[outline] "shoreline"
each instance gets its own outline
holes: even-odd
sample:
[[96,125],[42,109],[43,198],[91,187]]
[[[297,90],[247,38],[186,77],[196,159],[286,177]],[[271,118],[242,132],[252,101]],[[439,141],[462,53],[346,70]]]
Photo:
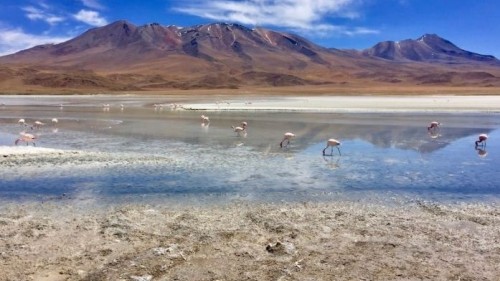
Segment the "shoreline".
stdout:
[[0,110],[9,106],[30,105],[39,105],[41,99],[45,99],[42,105],[58,107],[63,104],[67,106],[78,106],[80,102],[86,101],[85,107],[92,103],[100,106],[102,102],[111,103],[111,107],[118,107],[121,102],[137,106],[149,106],[158,105],[167,108],[175,104],[176,110],[210,111],[260,111],[324,113],[355,113],[420,112],[445,113],[454,112],[473,113],[477,112],[490,113],[500,113],[500,95],[420,95],[416,96],[400,95],[359,95],[353,96],[335,95],[331,96],[317,95],[272,95],[268,96],[254,95],[247,96],[215,95],[175,95],[169,96],[153,95],[149,96],[139,95],[113,95],[100,94],[96,95],[48,95],[28,96],[10,95],[0,96]]
[[191,103],[183,104],[183,108],[187,110],[226,111],[271,111],[294,112],[330,112],[349,113],[396,112],[454,112],[458,111],[466,113],[473,112],[500,113],[500,96],[441,96],[419,96],[415,97],[401,96],[341,96],[323,97],[315,96],[277,97],[276,96],[265,99],[255,97],[249,98],[229,98],[222,101],[217,101],[210,103]]

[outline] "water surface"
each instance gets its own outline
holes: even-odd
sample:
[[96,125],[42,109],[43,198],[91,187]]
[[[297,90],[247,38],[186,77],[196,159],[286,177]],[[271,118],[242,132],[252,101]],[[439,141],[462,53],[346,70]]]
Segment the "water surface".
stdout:
[[[498,114],[452,113],[330,113],[266,112],[206,112],[171,110],[169,106],[159,107],[153,104],[173,102],[156,98],[123,97],[96,97],[35,98],[19,97],[9,99],[7,105],[0,108],[0,145],[12,145],[22,130],[38,136],[37,146],[42,147],[101,153],[106,157],[85,159],[90,164],[72,163],[71,158],[60,164],[51,159],[32,165],[11,166],[0,160],[0,197],[10,200],[27,199],[44,199],[62,195],[74,198],[90,198],[108,201],[152,200],[203,201],[253,200],[258,201],[334,200],[349,198],[384,198],[396,196],[437,200],[496,200],[500,193],[500,150],[496,140],[500,139],[500,118]],[[343,142],[340,148],[341,156],[335,148],[331,156],[322,156],[327,138],[335,138]],[[21,126],[16,122],[22,117],[29,123],[39,120],[46,123],[40,130]],[[296,137],[287,148],[280,148],[279,143],[286,131],[294,132]],[[486,133],[490,135],[486,148],[476,149],[474,143],[480,133]],[[239,125],[243,120],[249,123],[247,135],[238,136],[230,127]],[[442,128],[430,135],[426,127],[433,119],[442,122]],[[201,123],[200,114],[208,115],[211,121],[209,125]],[[51,118],[58,118],[58,124],[51,124]],[[109,102],[110,107],[102,107]]]

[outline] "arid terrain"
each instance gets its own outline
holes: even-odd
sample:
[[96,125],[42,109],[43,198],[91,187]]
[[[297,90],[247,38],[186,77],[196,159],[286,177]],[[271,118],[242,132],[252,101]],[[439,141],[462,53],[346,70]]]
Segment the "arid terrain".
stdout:
[[3,205],[0,214],[1,280],[493,280],[497,280],[500,273],[500,214],[498,207],[478,204],[440,205],[418,201],[386,206],[350,202],[256,205],[237,203],[224,206],[205,206],[178,208],[162,206],[132,205],[82,211],[82,203],[67,204],[63,197],[53,202],[35,205]]
[[236,95],[242,92],[263,93],[274,91],[284,93],[295,91],[331,94],[389,93],[402,91],[407,94],[446,90],[452,92],[484,93],[497,92],[500,86],[500,61],[494,57],[464,50],[435,34],[426,34],[416,39],[382,42],[364,50],[345,50],[322,47],[296,35],[261,28],[251,29],[237,24],[215,23],[182,28],[152,24],[138,26],[126,21],[118,21],[105,26],[92,29],[66,42],[38,46],[9,55],[0,57],[0,92],[12,94],[48,93],[57,94],[111,93],[115,92],[157,93],[168,94],[174,92],[190,90],[205,90],[224,91]]

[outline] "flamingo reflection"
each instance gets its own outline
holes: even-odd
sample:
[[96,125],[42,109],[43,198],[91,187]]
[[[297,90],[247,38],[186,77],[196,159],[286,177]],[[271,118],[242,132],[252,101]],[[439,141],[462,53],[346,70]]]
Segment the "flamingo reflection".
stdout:
[[487,156],[488,153],[487,152],[485,149],[486,148],[481,148],[477,147],[475,148],[477,153],[479,157],[483,158]]
[[336,158],[323,156],[323,159],[326,163],[327,167],[329,167],[331,169],[336,169],[340,168],[340,157],[334,157]]

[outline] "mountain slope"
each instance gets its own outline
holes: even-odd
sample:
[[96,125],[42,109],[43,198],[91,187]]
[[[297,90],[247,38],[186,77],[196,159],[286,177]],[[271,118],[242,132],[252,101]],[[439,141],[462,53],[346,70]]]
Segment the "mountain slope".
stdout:
[[345,87],[352,85],[430,85],[500,87],[500,65],[494,57],[481,55],[462,50],[450,42],[435,35],[425,35],[418,39],[398,42],[383,42],[362,52],[324,48],[296,35],[259,28],[251,29],[237,24],[215,23],[182,28],[174,26],[163,26],[156,23],[138,26],[126,21],[118,21],[106,26],[92,29],[64,43],[37,46],[11,55],[0,57],[0,91],[15,89],[30,89],[35,91],[41,88],[74,89],[103,89],[115,91],[140,90],[226,88],[311,85],[334,85]]
[[481,62],[495,64],[500,63],[495,57],[487,55],[483,55],[464,50],[458,47],[449,41],[442,38],[434,34],[426,34],[415,40],[409,39],[401,41],[390,41],[380,42],[371,48],[363,50],[362,54],[394,61],[407,61],[430,62],[453,63],[455,64],[462,63]]

